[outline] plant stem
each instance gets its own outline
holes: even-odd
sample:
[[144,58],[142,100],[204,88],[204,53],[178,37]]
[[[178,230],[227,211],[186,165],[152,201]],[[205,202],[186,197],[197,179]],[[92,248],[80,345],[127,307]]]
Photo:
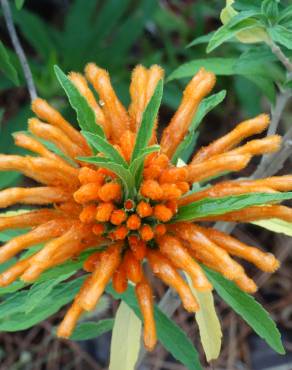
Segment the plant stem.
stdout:
[[284,66],[286,69],[288,73],[289,77],[292,77],[292,64],[291,62],[282,51],[280,47],[271,40],[270,39],[267,43],[273,53]]
[[17,35],[12,16],[10,6],[7,0],[1,0],[1,4],[5,20],[10,37],[16,53],[19,59],[24,75],[31,100],[37,99],[37,94],[35,86],[33,80],[32,74],[26,57]]

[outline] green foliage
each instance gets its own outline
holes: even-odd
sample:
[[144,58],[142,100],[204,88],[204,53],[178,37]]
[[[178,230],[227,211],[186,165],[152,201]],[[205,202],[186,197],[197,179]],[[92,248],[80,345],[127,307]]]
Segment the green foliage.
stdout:
[[96,338],[101,335],[107,332],[112,330],[114,323],[114,319],[104,319],[106,320],[101,320],[97,322],[85,321],[87,322],[80,322],[76,327],[73,333],[70,338],[71,340],[78,341],[88,340],[91,339]]
[[0,69],[15,85],[19,85],[19,81],[17,72],[15,68],[11,62],[7,51],[5,47],[1,41],[0,42]]
[[[74,280],[56,285],[50,291],[46,290],[49,294],[42,297],[42,299],[37,302],[32,310],[29,310],[30,303],[27,299],[28,295],[26,290],[22,290],[10,295],[5,301],[0,304],[0,313],[1,317],[0,322],[0,331],[17,331],[27,329],[44,320],[59,310],[63,306],[70,302],[74,297],[80,288],[84,280],[84,276]],[[38,285],[33,285],[30,290],[39,289]]]
[[286,354],[281,341],[281,336],[274,322],[264,308],[251,296],[241,290],[232,282],[226,279],[221,275],[205,267],[204,268],[205,272],[218,293],[224,301],[231,306],[233,310],[237,312],[257,334],[267,342],[267,344],[277,352],[281,354]]
[[144,112],[143,112],[141,124],[137,134],[136,140],[131,159],[131,163],[142,154],[141,153],[148,145],[153,133],[153,129],[155,125],[155,122],[161,102],[163,91],[163,82],[161,79],[158,83],[156,88]]
[[96,123],[95,113],[94,112],[87,102],[85,98],[74,85],[58,66],[54,67],[57,78],[67,95],[71,106],[76,112],[79,125],[81,129],[97,135],[103,137],[105,137],[102,127]]
[[[158,339],[161,343],[175,358],[186,366],[190,370],[202,370],[199,360],[197,351],[196,350],[184,332],[155,305],[155,316]],[[121,299],[127,303],[141,320],[141,315],[137,300],[136,299],[133,287],[129,286],[126,292],[122,294],[117,294],[110,284],[106,290],[116,299]]]
[[251,206],[262,205],[274,202],[278,202],[290,199],[292,199],[292,192],[288,192],[284,193],[277,193],[273,194],[267,193],[255,193],[232,196],[228,196],[219,198],[206,198],[199,201],[194,202],[182,207],[180,207],[178,213],[172,221],[189,221],[209,216],[216,215],[222,215],[226,213],[242,209]]

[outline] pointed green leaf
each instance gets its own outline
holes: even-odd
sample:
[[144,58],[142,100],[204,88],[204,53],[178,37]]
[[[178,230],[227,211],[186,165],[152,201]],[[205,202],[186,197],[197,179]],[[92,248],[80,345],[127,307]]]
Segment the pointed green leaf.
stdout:
[[79,125],[82,130],[91,132],[102,137],[105,137],[102,127],[96,123],[96,117],[94,112],[87,102],[84,97],[70,80],[56,64],[54,67],[55,73],[59,82],[63,88],[65,92],[68,97],[70,104],[76,112]]
[[93,339],[98,337],[107,332],[111,331],[114,325],[114,319],[104,319],[106,320],[101,320],[97,322],[82,322],[78,324],[74,330],[73,334],[71,335],[70,340],[79,341]]
[[172,221],[176,222],[179,221],[189,221],[209,216],[216,215],[221,215],[229,212],[239,210],[251,206],[261,205],[276,202],[292,199],[292,192],[288,192],[284,193],[257,193],[245,194],[233,196],[229,196],[218,198],[206,198],[179,208],[179,210],[176,216]]
[[132,155],[131,162],[141,155],[141,151],[148,146],[150,140],[152,136],[154,127],[158,112],[161,102],[163,91],[163,80],[160,80],[158,83],[156,88],[144,112],[143,112],[141,125],[138,131],[135,144]]
[[130,171],[135,179],[136,186],[137,190],[139,189],[141,181],[142,181],[142,176],[144,165],[144,161],[147,155],[160,150],[160,146],[158,145],[153,145],[142,150],[141,155],[134,160],[132,162],[129,168]]
[[1,41],[0,42],[0,69],[14,84],[18,86],[19,84],[19,80],[16,69],[15,69],[10,60],[7,52],[5,47]]
[[21,10],[22,6],[23,7],[25,0],[15,0],[15,5],[18,10]]
[[195,313],[195,318],[199,328],[201,342],[206,356],[207,361],[209,362],[218,358],[220,354],[221,345],[222,341],[222,332],[220,322],[217,314],[215,308],[214,300],[212,291],[208,292],[200,292],[194,288],[190,278],[187,274],[185,274],[189,285],[192,292],[198,302],[200,307],[199,311]]
[[281,336],[274,322],[271,318],[268,313],[253,297],[242,291],[231,281],[225,279],[222,275],[217,273],[206,267],[204,269],[208,278],[218,293],[225,302],[231,306],[234,311],[238,313],[257,334],[267,342],[267,344],[277,352],[281,354],[286,354],[281,341]]
[[[0,330],[12,332],[27,329],[44,320],[59,310],[63,306],[70,302],[74,297],[76,295],[85,279],[85,277],[83,276],[65,283],[61,283],[54,287],[49,295],[42,299],[36,307],[30,313],[25,313],[28,304],[27,299],[27,291],[23,290],[10,295],[9,298],[0,304]],[[21,315],[21,321],[20,318],[20,313]]]
[[127,163],[117,150],[116,150],[112,144],[111,144],[105,139],[97,135],[91,133],[87,131],[81,131],[82,134],[96,151],[99,152],[103,153],[106,157],[114,162],[123,166],[128,169],[128,165]]
[[268,28],[268,32],[272,39],[272,40],[281,45],[282,45],[288,49],[292,50],[292,30],[287,28],[280,25],[275,25],[274,27]]
[[121,369],[134,370],[138,357],[140,349],[140,341],[142,325],[140,320],[126,303],[122,301],[116,313],[116,315],[112,335],[110,355],[110,359],[109,370],[119,370]]
[[[198,353],[190,340],[182,330],[155,305],[155,317],[157,333],[158,338],[161,343],[173,356],[175,358],[183,364],[190,370],[203,370],[199,361]],[[142,318],[140,310],[135,295],[133,287],[129,286],[126,292],[122,294],[116,293],[111,284],[106,289],[107,292],[117,299],[121,299],[129,305],[140,319]]]

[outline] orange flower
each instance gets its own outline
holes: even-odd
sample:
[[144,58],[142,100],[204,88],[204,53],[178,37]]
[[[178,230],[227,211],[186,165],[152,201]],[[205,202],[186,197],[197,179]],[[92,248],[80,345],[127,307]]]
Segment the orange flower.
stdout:
[[[253,156],[277,150],[281,140],[278,136],[250,141],[240,147],[241,141],[266,129],[269,123],[269,117],[263,114],[239,124],[228,134],[199,150],[188,165],[177,167],[170,161],[181,141],[187,133],[193,118],[201,101],[211,90],[215,83],[215,76],[202,68],[186,87],[180,106],[163,133],[159,150],[146,156],[139,175],[135,177],[130,189],[126,187],[123,173],[132,174],[129,169],[142,122],[143,113],[164,73],[160,66],[152,66],[149,70],[140,65],[134,69],[130,89],[132,100],[128,111],[120,102],[112,87],[108,72],[90,63],[85,70],[86,78],[76,73],[70,73],[70,80],[84,97],[104,132],[107,144],[112,146],[110,152],[94,155],[84,137],[52,107],[42,99],[36,99],[31,106],[37,117],[29,120],[29,129],[34,133],[35,139],[21,132],[15,135],[16,144],[34,152],[37,156],[0,155],[0,170],[16,170],[40,183],[40,187],[7,189],[0,192],[0,208],[8,207],[17,203],[47,206],[41,209],[14,215],[0,217],[0,230],[11,228],[31,228],[26,234],[13,238],[0,248],[0,262],[5,262],[33,245],[43,243],[44,247],[25,259],[20,260],[0,274],[0,286],[6,286],[19,278],[26,282],[36,281],[43,272],[80,255],[83,251],[93,247],[103,247],[98,250],[94,249],[84,263],[84,269],[89,275],[66,315],[58,331],[59,336],[70,337],[78,319],[85,311],[93,310],[108,283],[112,278],[114,289],[119,293],[126,291],[129,280],[136,285],[136,294],[144,320],[144,339],[146,348],[152,351],[156,342],[152,287],[144,276],[142,266],[144,261],[149,264],[154,274],[178,293],[185,308],[191,312],[197,311],[199,306],[189,286],[180,275],[180,270],[188,273],[196,290],[210,291],[212,287],[198,261],[220,273],[246,291],[255,292],[256,286],[233,256],[244,259],[266,272],[273,272],[280,265],[275,257],[256,248],[245,244],[224,233],[198,224],[200,220],[250,221],[275,217],[292,222],[292,209],[277,204],[253,205],[240,209],[195,217],[186,221],[179,218],[180,212],[187,206],[213,198],[263,193],[272,195],[292,190],[292,179],[290,175],[257,180],[224,181],[195,192],[189,192],[194,182],[200,182],[228,171],[237,171],[245,167]],[[55,144],[66,156],[62,157],[50,151],[39,139],[44,139]],[[156,126],[159,121],[155,117],[149,137],[148,145],[156,141]],[[110,167],[107,156],[115,152],[115,159],[123,158],[116,166]],[[92,84],[103,103],[99,105],[86,79]]]

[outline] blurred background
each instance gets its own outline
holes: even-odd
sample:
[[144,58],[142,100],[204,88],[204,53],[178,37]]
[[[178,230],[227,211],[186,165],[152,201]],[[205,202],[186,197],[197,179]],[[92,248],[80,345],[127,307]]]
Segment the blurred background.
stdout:
[[[215,30],[221,25],[219,15],[226,1],[182,0],[106,0],[26,0],[22,6],[22,1],[10,2],[17,31],[31,68],[38,95],[48,100],[74,123],[74,117],[53,72],[53,65],[58,64],[66,73],[72,70],[82,72],[87,62],[93,62],[109,70],[113,84],[121,100],[127,105],[129,101],[128,89],[131,69],[137,64],[161,64],[168,76],[184,63],[196,60],[202,60],[203,65],[210,56],[206,54],[206,35]],[[281,330],[288,354],[283,357],[274,353],[217,297],[217,310],[222,322],[224,334],[223,348],[220,358],[211,365],[206,363],[193,317],[180,308],[175,312],[174,319],[196,345],[206,369],[255,369],[292,370],[292,290],[291,267],[291,240],[282,234],[275,234],[253,225],[238,225],[232,234],[250,245],[259,246],[276,254],[282,261],[282,269],[272,276],[257,271],[249,266],[249,271],[261,287],[256,297],[272,315]],[[283,68],[265,46],[245,44],[231,40],[212,53],[212,57],[240,60],[244,67],[244,57],[259,50],[265,58],[253,71],[220,73],[215,92],[225,89],[227,94],[223,102],[208,114],[201,125],[197,146],[204,145],[227,132],[239,121],[262,112],[269,112],[276,99],[284,74]],[[82,369],[95,370],[106,369],[109,357],[110,333],[93,340],[79,342],[58,340],[53,333],[53,328],[65,312],[65,309],[31,329],[15,333],[0,333],[0,370],[59,370]],[[14,69],[13,73],[0,73],[0,95],[1,117],[0,148],[2,153],[18,153],[22,150],[14,147],[11,132],[26,130],[27,118],[31,116],[29,96],[18,59],[13,50],[3,17],[0,11],[0,39]],[[166,124],[179,103],[184,86],[191,77],[172,78],[166,83],[163,104],[159,118],[161,127]],[[182,370],[186,368],[178,363],[159,344],[154,352],[148,355],[139,369],[144,370]],[[118,304],[106,296],[93,315],[94,319],[113,317]],[[16,173],[0,173],[0,188],[18,184],[25,185],[29,181]],[[288,102],[278,129],[279,134],[284,135],[291,124],[291,103]],[[165,292],[165,287],[156,279],[155,284],[157,301]],[[291,173],[291,160],[288,156],[279,173]],[[256,159],[243,175],[249,175],[256,170],[259,159]],[[198,40],[191,47],[187,47],[194,39]]]

